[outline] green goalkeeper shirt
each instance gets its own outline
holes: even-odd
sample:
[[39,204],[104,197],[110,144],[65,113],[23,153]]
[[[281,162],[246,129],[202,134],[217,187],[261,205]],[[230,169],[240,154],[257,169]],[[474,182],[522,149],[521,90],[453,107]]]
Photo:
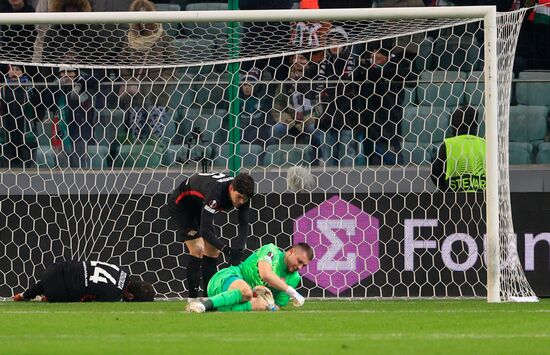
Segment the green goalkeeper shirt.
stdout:
[[283,279],[288,285],[295,288],[300,283],[301,277],[298,272],[292,272],[288,271],[287,266],[284,261],[285,252],[283,251],[273,244],[268,244],[258,249],[243,262],[239,266],[244,280],[253,288],[257,286],[268,286],[271,290],[273,294],[275,302],[278,306],[285,306],[289,301],[289,297],[285,292],[274,289],[270,287],[260,278],[258,266],[259,261],[263,260],[268,262],[271,264],[273,272],[279,277]]

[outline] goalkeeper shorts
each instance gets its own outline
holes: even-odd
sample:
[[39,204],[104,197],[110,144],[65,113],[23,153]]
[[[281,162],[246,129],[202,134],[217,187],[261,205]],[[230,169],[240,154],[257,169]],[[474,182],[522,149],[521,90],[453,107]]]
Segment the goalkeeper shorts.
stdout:
[[243,276],[241,272],[239,267],[232,266],[226,268],[219,271],[213,276],[209,282],[207,287],[207,291],[208,297],[212,297],[223,292],[227,291],[229,287],[234,281],[239,279],[243,281]]

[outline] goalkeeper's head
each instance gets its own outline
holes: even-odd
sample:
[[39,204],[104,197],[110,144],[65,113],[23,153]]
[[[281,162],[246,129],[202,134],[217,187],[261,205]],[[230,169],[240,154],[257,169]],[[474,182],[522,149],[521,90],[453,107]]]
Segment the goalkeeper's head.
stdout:
[[301,269],[308,264],[314,257],[313,250],[309,244],[301,242],[294,245],[288,250],[285,252],[284,261],[287,266],[288,271],[293,272],[297,271]]
[[229,192],[232,203],[235,208],[238,208],[247,203],[253,195],[254,193],[255,186],[253,178],[248,174],[242,173],[235,177],[235,178],[231,183],[229,187]]
[[149,282],[138,280],[130,280],[128,284],[123,293],[123,300],[130,302],[149,302],[154,301],[155,291],[153,287]]

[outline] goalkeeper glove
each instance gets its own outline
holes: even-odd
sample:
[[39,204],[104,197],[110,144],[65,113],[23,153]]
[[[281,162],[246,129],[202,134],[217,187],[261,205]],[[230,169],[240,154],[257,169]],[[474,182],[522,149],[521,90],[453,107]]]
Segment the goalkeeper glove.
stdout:
[[295,289],[290,286],[289,286],[287,290],[284,292],[288,295],[293,299],[293,304],[296,308],[297,307],[303,306],[303,305],[305,302],[305,298],[298,293]]

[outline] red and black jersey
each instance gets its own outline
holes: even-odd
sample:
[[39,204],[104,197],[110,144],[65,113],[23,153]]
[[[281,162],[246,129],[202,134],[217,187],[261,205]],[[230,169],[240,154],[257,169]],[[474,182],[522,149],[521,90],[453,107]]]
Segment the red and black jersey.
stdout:
[[[171,195],[169,203],[178,206],[195,203],[199,201],[201,210],[199,220],[200,226],[198,226],[200,236],[205,239],[208,243],[220,250],[224,247],[224,243],[217,238],[214,231],[214,216],[217,211],[228,211],[234,208],[229,193],[229,187],[234,178],[220,173],[203,173],[191,176],[180,184]],[[239,231],[237,239],[233,245],[237,248],[244,248],[248,232],[250,201],[238,208],[239,222]]]
[[[44,295],[51,302],[108,301],[121,301],[123,297],[123,290],[127,285],[129,281],[127,272],[115,265],[96,261],[66,261],[56,263],[48,267],[41,279],[37,284],[39,287],[35,293]],[[34,298],[34,294],[29,298]]]

